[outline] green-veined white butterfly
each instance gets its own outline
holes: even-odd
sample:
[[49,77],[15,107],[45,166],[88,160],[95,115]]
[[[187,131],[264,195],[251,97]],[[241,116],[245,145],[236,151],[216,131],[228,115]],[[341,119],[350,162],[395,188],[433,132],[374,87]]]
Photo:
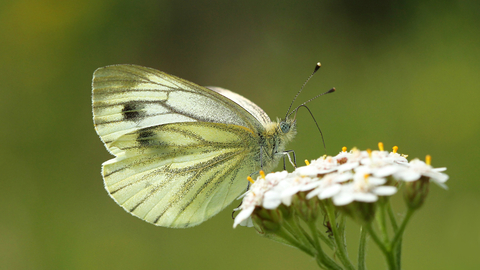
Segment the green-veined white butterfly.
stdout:
[[295,120],[286,118],[278,122],[272,122],[266,113],[251,101],[228,90],[216,87],[206,88],[154,69],[133,65],[114,65],[96,69],[93,78],[93,117],[95,128],[108,151],[116,157],[103,163],[102,173],[106,190],[117,203],[133,215],[156,225],[168,227],[191,227],[199,224],[216,214],[227,206],[245,190],[247,177],[258,173],[261,169],[270,173],[284,154],[285,145],[296,135]]

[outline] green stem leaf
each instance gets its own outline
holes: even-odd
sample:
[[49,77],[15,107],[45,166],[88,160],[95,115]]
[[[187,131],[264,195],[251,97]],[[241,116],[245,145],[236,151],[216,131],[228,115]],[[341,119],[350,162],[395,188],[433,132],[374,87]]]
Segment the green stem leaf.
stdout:
[[409,208],[407,211],[406,215],[401,224],[399,228],[395,233],[395,235],[391,243],[392,248],[393,247],[396,245],[403,235],[403,233],[407,225],[415,210],[413,210]]
[[386,214],[385,203],[379,203],[378,206],[379,208],[376,214],[376,218],[378,226],[382,235],[383,241],[383,242],[387,244],[389,241],[386,222]]
[[380,249],[384,255],[386,259],[388,267],[389,270],[393,270],[397,269],[396,266],[393,254],[381,240],[373,229],[371,223],[365,225],[367,229],[368,233],[369,233],[372,239]]
[[398,226],[396,220],[394,212],[390,202],[389,200],[387,207],[388,214],[390,222],[394,231],[396,231],[398,230]]
[[359,247],[358,254],[358,270],[366,270],[366,255],[367,235],[367,230],[362,226],[360,229],[361,234],[360,235]]
[[317,252],[317,261],[319,261],[323,264],[329,269],[333,269],[340,270],[342,269],[338,264],[327,255],[324,252],[321,246],[317,229],[315,222],[309,222],[308,225],[312,233],[312,234]]
[[329,221],[331,225],[332,230],[335,241],[335,244],[337,248],[338,252],[338,257],[340,261],[341,261],[345,268],[353,270],[355,269],[352,263],[350,262],[342,237],[343,232],[339,232],[339,231],[336,225],[337,223],[336,221],[335,210],[334,206],[330,203],[326,208]]
[[[309,255],[313,257],[315,257],[315,251],[313,250],[308,246],[303,245],[301,242],[299,242],[287,232],[283,226],[280,229],[275,232],[275,235],[281,238],[290,243],[290,245],[295,247],[301,250]],[[265,235],[265,236],[269,237],[266,235]]]

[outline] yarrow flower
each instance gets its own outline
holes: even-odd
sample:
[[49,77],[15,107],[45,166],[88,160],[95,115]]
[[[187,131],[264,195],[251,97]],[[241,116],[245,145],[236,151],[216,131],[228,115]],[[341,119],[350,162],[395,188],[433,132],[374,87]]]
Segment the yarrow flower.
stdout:
[[[379,150],[371,150],[361,151],[355,148],[347,152],[345,146],[337,156],[323,156],[310,162],[305,160],[306,166],[296,168],[291,174],[285,171],[265,175],[262,171],[256,181],[248,180],[253,183],[248,191],[244,194],[241,206],[235,211],[240,211],[235,218],[233,227],[240,226],[254,227],[262,236],[298,248],[313,257],[322,269],[356,269],[349,259],[346,249],[345,224],[345,215],[360,223],[362,227],[359,248],[358,265],[365,269],[367,233],[379,247],[386,259],[389,269],[400,269],[401,240],[406,226],[413,212],[423,205],[428,193],[430,180],[446,189],[447,174],[442,173],[447,168],[434,168],[430,165],[431,157],[427,155],[426,162],[416,159],[409,162],[406,155],[397,153],[398,147],[394,147],[392,152],[384,151],[383,144],[379,143]],[[402,191],[407,207],[401,226],[397,222],[388,198]],[[321,242],[330,248],[338,260],[331,259],[323,250]],[[324,235],[317,221],[320,215],[324,215],[322,226],[327,229]],[[382,237],[378,236],[372,224],[376,221]],[[393,226],[387,230],[388,221]],[[389,237],[389,232],[393,232],[393,237]]]
[[248,219],[256,208],[275,209],[281,205],[288,207],[291,206],[292,200],[299,193],[306,192],[306,200],[316,197],[321,200],[331,199],[334,206],[346,206],[353,202],[374,203],[381,197],[393,196],[397,191],[398,181],[410,182],[419,180],[423,177],[430,179],[442,187],[447,188],[444,183],[448,180],[448,176],[442,172],[447,168],[434,169],[428,164],[417,159],[408,162],[405,155],[397,154],[398,147],[394,147],[392,152],[383,151],[383,145],[379,144],[380,150],[368,151],[361,151],[355,148],[347,152],[345,146],[337,156],[324,156],[310,162],[306,161],[306,166],[296,168],[295,172],[289,173],[285,171],[264,175],[260,175],[244,196],[242,204],[237,210],[241,210],[235,219],[234,226],[247,224]]
[[[448,180],[449,176],[441,172],[446,170],[446,167],[438,168],[434,168],[427,163],[418,159],[413,159],[408,165],[406,169],[401,170],[394,174],[394,177],[398,179],[406,182],[410,182],[418,180],[422,177],[426,177],[430,179],[441,187],[447,190],[447,186],[444,183]],[[427,161],[429,158],[427,155]]]

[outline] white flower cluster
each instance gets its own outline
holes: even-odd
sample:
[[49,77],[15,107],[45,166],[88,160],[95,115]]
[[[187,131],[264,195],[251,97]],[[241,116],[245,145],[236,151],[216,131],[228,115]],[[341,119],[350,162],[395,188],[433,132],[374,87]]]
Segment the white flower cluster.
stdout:
[[344,206],[354,201],[371,203],[377,201],[379,196],[391,196],[397,192],[396,183],[387,182],[387,176],[400,181],[410,182],[418,180],[423,176],[428,178],[442,187],[447,188],[444,183],[448,180],[448,176],[442,172],[447,168],[432,168],[429,164],[417,159],[408,162],[406,156],[396,153],[396,147],[393,152],[381,151],[362,151],[354,149],[349,152],[345,149],[336,156],[324,156],[307,164],[307,166],[299,167],[291,174],[285,171],[261,175],[244,195],[242,205],[236,210],[242,210],[235,218],[234,225],[252,226],[251,215],[257,206],[266,209],[275,209],[281,204],[290,206],[293,196],[299,192],[307,192],[306,200],[317,196],[320,200],[331,199],[335,206]]

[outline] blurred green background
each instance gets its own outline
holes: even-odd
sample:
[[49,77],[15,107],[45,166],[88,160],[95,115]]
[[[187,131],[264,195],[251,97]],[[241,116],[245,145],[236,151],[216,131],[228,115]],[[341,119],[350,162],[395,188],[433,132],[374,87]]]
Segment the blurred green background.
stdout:
[[[127,1],[123,0],[51,1],[0,1],[0,107],[2,116],[0,164],[3,172],[0,188],[0,269],[295,269],[317,269],[316,262],[301,252],[259,237],[252,229],[242,228],[232,229],[231,211],[237,203],[200,226],[189,229],[172,229],[156,227],[131,216],[114,203],[105,192],[100,172],[101,163],[111,158],[94,131],[91,112],[91,81],[93,70],[104,65],[129,63],[152,67],[203,85],[218,85],[237,92],[258,104],[274,119],[283,116],[291,100],[318,61],[322,61],[322,68],[306,87],[297,104],[333,87],[337,87],[337,93],[316,99],[310,106],[324,133],[329,155],[337,154],[342,147],[376,148],[377,142],[382,141],[388,149],[396,145],[411,158],[431,155],[434,167],[447,167],[449,192],[433,185],[427,203],[413,218],[404,238],[404,269],[480,269],[480,195],[478,154],[467,145],[480,139],[480,2],[475,0],[451,1],[234,1]],[[295,150],[300,160],[316,158],[324,153],[314,124],[306,110],[299,112],[297,139],[288,147]],[[386,269],[383,259],[372,241],[369,250],[368,269]],[[359,226],[350,221],[348,234],[351,254],[354,259]],[[401,200],[396,198],[396,205],[401,209]]]

